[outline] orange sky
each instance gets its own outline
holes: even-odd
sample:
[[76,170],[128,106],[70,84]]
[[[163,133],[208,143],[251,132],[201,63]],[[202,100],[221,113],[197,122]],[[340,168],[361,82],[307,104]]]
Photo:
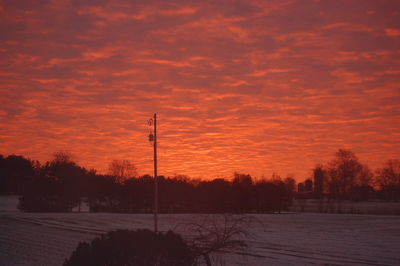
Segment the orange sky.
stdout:
[[159,172],[163,175],[184,174],[197,178],[230,177],[234,171],[269,177],[274,171],[284,177],[292,173],[300,180],[309,176],[315,163],[326,163],[340,147],[353,150],[362,162],[376,168],[389,158],[400,158],[400,2],[396,0],[275,1],[245,0],[198,1],[190,0],[154,1],[110,0],[92,1],[74,0],[0,1],[0,155],[19,154],[42,161],[48,160],[56,150],[71,151],[79,165],[104,171],[112,159],[129,159],[137,165],[140,174],[151,173],[152,149],[147,140],[148,131],[147,120],[157,111],[159,118]]

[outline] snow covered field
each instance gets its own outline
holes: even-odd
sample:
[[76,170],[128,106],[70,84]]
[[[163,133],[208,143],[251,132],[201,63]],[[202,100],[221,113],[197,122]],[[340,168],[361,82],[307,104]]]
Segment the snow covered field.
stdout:
[[359,214],[370,214],[393,215],[400,215],[400,202],[382,202],[376,201],[354,202],[349,200],[345,200],[329,203],[327,199],[323,200],[317,199],[297,200],[295,199],[292,206],[290,208],[291,211],[296,212],[312,212],[317,213],[321,212],[336,213]]
[[[241,254],[229,252],[223,255],[226,265],[400,265],[400,216],[336,214],[314,214],[306,213],[298,214],[276,214],[254,215],[256,222],[247,228],[251,236],[247,240],[248,248]],[[63,262],[75,248],[79,241],[92,239],[98,235],[117,228],[123,229],[152,228],[152,215],[146,214],[69,213],[21,213],[14,210],[5,208],[0,203],[0,265],[62,265]],[[184,234],[189,233],[182,230],[184,224],[200,220],[202,215],[178,214],[160,215],[159,226],[161,230],[175,229]]]

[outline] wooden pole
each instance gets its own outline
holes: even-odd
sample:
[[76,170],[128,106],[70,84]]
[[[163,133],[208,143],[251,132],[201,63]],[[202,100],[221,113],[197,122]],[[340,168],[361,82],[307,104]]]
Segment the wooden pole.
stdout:
[[154,230],[157,234],[158,230],[158,185],[157,166],[157,121],[156,112],[154,115]]

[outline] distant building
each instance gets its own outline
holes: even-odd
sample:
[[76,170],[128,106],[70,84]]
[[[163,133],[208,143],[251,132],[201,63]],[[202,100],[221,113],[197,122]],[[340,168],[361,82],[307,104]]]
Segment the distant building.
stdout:
[[322,195],[323,193],[324,174],[324,172],[322,168],[320,167],[316,167],[314,170],[314,193],[317,195]]
[[304,184],[305,188],[304,187],[305,191],[306,192],[312,192],[313,190],[313,181],[310,179],[308,179],[304,182],[305,186]]

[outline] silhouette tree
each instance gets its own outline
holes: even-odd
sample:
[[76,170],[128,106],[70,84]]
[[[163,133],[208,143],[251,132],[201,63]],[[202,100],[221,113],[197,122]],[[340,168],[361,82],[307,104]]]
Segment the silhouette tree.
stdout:
[[373,181],[374,177],[374,175],[373,173],[367,165],[363,164],[362,163],[361,167],[356,184],[357,186],[366,187],[370,186]]
[[251,176],[247,174],[234,173],[234,177],[232,181],[233,205],[233,211],[241,213],[246,212],[252,211],[252,200],[254,196],[252,192],[253,188],[253,181]]
[[392,159],[387,161],[384,166],[376,171],[377,173],[376,181],[378,185],[379,185],[383,188],[393,185],[400,185],[400,161],[396,159]]
[[62,151],[58,151],[54,153],[53,154],[53,162],[57,162],[61,164],[64,163],[69,163],[73,162],[73,157],[71,153],[67,151],[64,151],[60,150]]
[[109,175],[110,175],[115,177],[118,183],[122,183],[125,180],[129,178],[136,177],[137,175],[137,169],[135,165],[128,160],[113,160],[109,165]]
[[74,207],[79,204],[84,193],[83,188],[85,187],[84,182],[87,176],[87,170],[79,166],[72,160],[72,156],[70,154],[63,152],[59,152],[54,154],[54,158],[51,162],[46,165],[44,169],[47,175],[53,178],[59,182],[60,191],[59,192],[64,198],[65,200],[69,202],[70,206]]
[[190,182],[188,178],[183,176],[176,176],[172,178],[166,178],[160,175],[159,180],[159,210],[162,212],[187,212],[192,211],[193,213],[195,198],[195,191],[194,187]]
[[328,174],[330,190],[331,194],[339,194],[343,196],[354,186],[356,185],[358,177],[362,170],[362,166],[355,154],[351,150],[339,149],[335,154],[335,158],[328,163],[327,175]]
[[197,187],[197,201],[198,207],[201,212],[213,213],[222,212],[226,212],[236,210],[236,207],[233,207],[232,199],[233,195],[232,188],[230,182],[220,178],[209,181],[204,181],[200,183]]
[[8,183],[7,176],[5,172],[6,166],[5,158],[2,156],[4,155],[0,155],[0,194],[4,194],[8,192],[9,190],[8,186],[10,186],[6,183]]
[[350,199],[354,201],[365,201],[369,200],[370,196],[374,191],[373,187],[371,185],[372,181],[374,177],[372,172],[367,165],[362,164],[359,172],[354,186],[350,188],[349,192],[348,194]]
[[188,244],[192,249],[195,255],[195,265],[204,265],[211,266],[213,262],[219,262],[222,266],[219,255],[224,252],[228,251],[235,252],[242,252],[247,246],[244,239],[248,237],[249,235],[246,229],[253,224],[256,220],[252,217],[241,215],[224,214],[222,215],[213,215],[207,216],[193,223],[185,224],[186,230],[193,233],[193,237],[189,239]]
[[116,182],[115,178],[113,176],[105,175],[96,175],[90,177],[90,185],[87,198],[87,202],[89,206],[89,210],[95,212],[117,212],[122,211],[122,205],[120,201],[122,190],[121,188],[122,184]]
[[376,178],[375,183],[380,186],[381,190],[382,196],[385,200],[400,200],[400,161],[396,159],[392,159],[387,161],[384,166],[376,171]]
[[21,194],[26,184],[30,182],[34,175],[34,162],[22,156],[12,155],[7,156],[5,159],[2,155],[0,158],[0,193],[13,194]]
[[271,213],[278,209],[279,208],[276,208],[277,203],[276,202],[275,197],[277,197],[276,189],[276,185],[274,183],[266,181],[267,180],[259,180],[255,185],[253,189],[253,194],[255,198],[255,207],[258,213]]
[[75,207],[79,205],[81,198],[84,193],[84,181],[87,175],[87,171],[72,161],[70,156],[64,152],[54,153],[54,159],[38,169],[33,179],[29,182],[20,199],[19,208],[24,211],[70,211]]

